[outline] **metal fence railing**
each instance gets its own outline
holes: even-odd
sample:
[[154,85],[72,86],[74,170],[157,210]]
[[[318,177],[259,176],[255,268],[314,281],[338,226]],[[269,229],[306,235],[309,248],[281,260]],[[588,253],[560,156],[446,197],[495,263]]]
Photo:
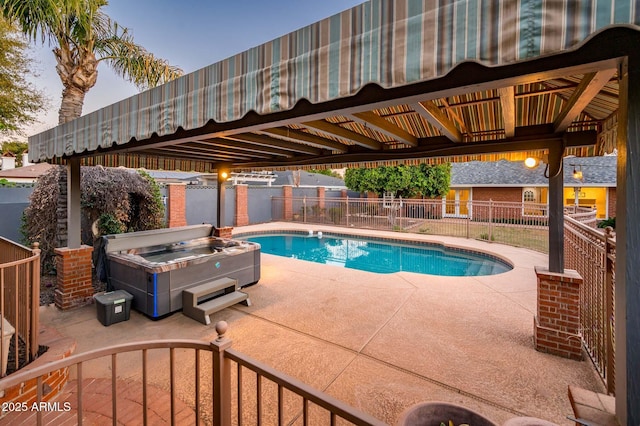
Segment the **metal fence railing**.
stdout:
[[[583,279],[583,284],[580,289],[580,312],[581,332],[584,346],[605,383],[609,393],[613,394],[615,389],[615,366],[614,362],[615,354],[615,306],[614,302],[616,247],[615,235],[610,228],[603,230],[591,227],[575,219],[571,216],[565,216],[564,225],[564,241],[565,267],[576,270]],[[578,219],[585,220],[585,213],[578,213]]]
[[[178,412],[178,399],[194,409],[195,418],[187,423],[221,426],[249,424],[326,424],[326,415],[331,423],[380,426],[384,423],[330,396],[232,349],[230,340],[224,336],[228,325],[224,322],[216,323],[217,339],[211,343],[194,340],[160,340],[112,346],[78,354],[0,379],[0,392],[7,393],[29,381],[38,380],[38,391],[28,403],[28,407],[48,399],[43,395],[41,381],[51,372],[69,369],[69,376],[76,379],[77,389],[73,400],[67,401],[70,409],[56,414],[55,423],[83,424],[85,407],[94,406],[97,397],[108,408],[100,411],[105,416],[111,415],[112,423],[150,424],[150,414],[165,413],[168,419],[161,419],[170,424],[186,423],[183,412]],[[106,364],[111,379],[98,396],[83,392],[83,387],[93,382],[84,378],[99,369],[100,364]],[[158,407],[158,398],[150,399],[151,376],[155,382],[161,370],[167,383],[160,386],[168,390],[168,398],[161,398],[163,406]],[[141,395],[142,408],[136,414],[127,409],[126,400],[134,387],[123,391],[124,386],[133,382]],[[28,420],[32,424],[42,424],[47,413],[36,409]],[[10,423],[22,413],[12,411],[3,421]],[[297,406],[291,404],[291,394],[301,403]],[[189,373],[180,372],[187,369]]]
[[480,201],[416,200],[386,200],[382,198],[365,199],[339,198],[328,199],[309,197],[272,197],[272,220],[333,225],[358,228],[388,230],[479,239],[534,249],[541,252],[548,252],[548,208],[547,204],[506,202]]
[[40,286],[40,251],[36,242],[33,250],[7,239],[0,237],[0,337],[0,354],[2,354],[2,376],[8,371],[15,371],[34,360],[38,353]]

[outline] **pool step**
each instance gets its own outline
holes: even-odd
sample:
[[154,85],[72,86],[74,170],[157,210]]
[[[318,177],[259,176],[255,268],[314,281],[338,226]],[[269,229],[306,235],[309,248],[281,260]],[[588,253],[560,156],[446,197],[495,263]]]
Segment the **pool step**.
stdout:
[[235,279],[224,277],[183,290],[182,297],[183,314],[206,325],[211,324],[210,315],[227,307],[238,303],[243,302],[250,307],[250,301],[247,294],[237,290],[239,282]]

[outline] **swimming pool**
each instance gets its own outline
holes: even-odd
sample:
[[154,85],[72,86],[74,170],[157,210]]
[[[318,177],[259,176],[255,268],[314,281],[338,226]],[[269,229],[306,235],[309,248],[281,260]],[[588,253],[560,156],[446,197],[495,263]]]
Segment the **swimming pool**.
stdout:
[[502,259],[486,254],[465,249],[451,248],[431,243],[400,243],[396,241],[378,238],[370,239],[356,238],[346,235],[324,233],[320,237],[316,234],[311,235],[300,233],[239,235],[234,237],[261,244],[261,252],[280,256],[378,273],[393,273],[402,271],[445,276],[475,276],[499,274],[511,270],[512,266]]

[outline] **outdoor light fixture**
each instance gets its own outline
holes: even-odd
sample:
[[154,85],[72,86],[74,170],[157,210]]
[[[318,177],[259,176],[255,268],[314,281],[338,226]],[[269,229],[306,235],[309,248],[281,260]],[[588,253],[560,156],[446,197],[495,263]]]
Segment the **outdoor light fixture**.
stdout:
[[538,158],[532,157],[527,157],[524,161],[525,166],[528,168],[532,168],[536,167],[539,163],[540,160]]
[[579,169],[576,169],[576,165],[572,165],[574,166],[572,174],[574,179],[578,180],[582,180],[583,178],[582,166],[580,165],[578,165]]
[[220,171],[219,169],[218,174],[218,181],[223,182],[227,180],[229,176],[229,173],[226,171]]

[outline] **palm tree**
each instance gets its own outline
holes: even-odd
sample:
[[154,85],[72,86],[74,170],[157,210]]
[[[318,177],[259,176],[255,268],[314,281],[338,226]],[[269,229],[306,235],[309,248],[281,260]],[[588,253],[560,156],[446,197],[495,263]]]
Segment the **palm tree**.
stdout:
[[182,70],[155,56],[142,47],[134,43],[132,36],[128,29],[121,26],[106,15],[100,9],[109,3],[105,0],[0,0],[1,13],[9,20],[17,23],[23,32],[31,42],[48,41],[54,46],[53,51],[57,62],[56,69],[63,85],[62,101],[59,113],[59,125],[81,116],[85,94],[96,84],[98,74],[97,65],[103,60],[118,74],[132,82],[141,90],[153,87],[178,77],[182,74]]

